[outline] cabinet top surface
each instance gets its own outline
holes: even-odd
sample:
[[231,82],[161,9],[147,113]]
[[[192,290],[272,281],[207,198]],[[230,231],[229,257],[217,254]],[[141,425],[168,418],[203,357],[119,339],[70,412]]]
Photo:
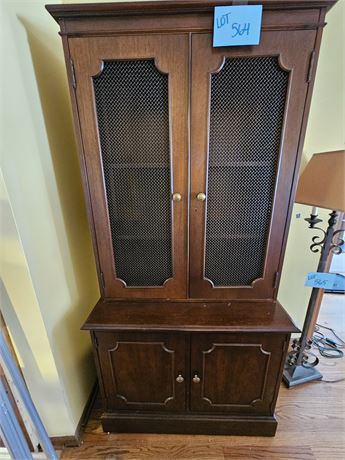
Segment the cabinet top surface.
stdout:
[[86,330],[134,330],[189,331],[236,332],[278,332],[282,333],[299,332],[289,316],[278,302],[271,301],[247,302],[145,302],[106,301],[100,300],[91,313],[82,328]]
[[215,6],[243,4],[262,4],[265,9],[294,9],[317,8],[324,7],[331,8],[338,0],[263,0],[259,1],[255,0],[250,0],[246,2],[222,0],[190,0],[186,1],[182,0],[178,0],[172,1],[169,0],[165,1],[149,1],[109,3],[66,4],[45,5],[47,9],[50,13],[57,21],[66,18],[85,17],[108,16],[118,16],[140,14],[155,14],[198,13],[207,13],[212,12]]

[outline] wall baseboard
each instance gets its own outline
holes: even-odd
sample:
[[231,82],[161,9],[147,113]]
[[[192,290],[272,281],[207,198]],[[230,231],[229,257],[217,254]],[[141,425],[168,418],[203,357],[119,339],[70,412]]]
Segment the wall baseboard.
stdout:
[[87,423],[92,409],[98,393],[98,382],[97,380],[93,386],[87,401],[84,408],[76,429],[74,435],[66,436],[58,436],[50,438],[54,448],[60,450],[66,447],[76,447],[80,446],[81,437],[83,433],[85,427]]
[[76,447],[80,446],[80,441],[79,437],[75,434],[76,435],[66,436],[61,436],[51,437],[50,439],[52,443],[54,448],[57,450],[61,450],[66,447]]

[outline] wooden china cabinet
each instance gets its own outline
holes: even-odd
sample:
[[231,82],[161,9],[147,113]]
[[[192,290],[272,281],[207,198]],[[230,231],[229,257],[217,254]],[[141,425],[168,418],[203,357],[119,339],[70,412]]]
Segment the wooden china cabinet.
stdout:
[[[277,424],[274,413],[290,333],[299,331],[276,299],[317,60],[326,11],[336,2],[329,0],[300,0],[249,2],[179,0],[175,1],[48,5],[47,9],[60,25],[67,67],[81,167],[99,278],[101,298],[82,327],[91,333],[104,409],[102,423],[105,431],[274,435]],[[212,48],[213,6],[263,3],[262,33],[259,45]]]

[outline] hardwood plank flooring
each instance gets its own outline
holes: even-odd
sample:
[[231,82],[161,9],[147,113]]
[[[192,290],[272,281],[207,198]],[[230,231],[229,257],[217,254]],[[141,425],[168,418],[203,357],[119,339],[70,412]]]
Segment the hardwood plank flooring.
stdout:
[[[345,458],[345,382],[332,383],[312,382],[289,390],[282,384],[277,406],[278,429],[275,438],[219,436],[173,435],[135,434],[103,434],[99,420],[100,409],[96,404],[83,436],[83,444],[77,448],[68,448],[63,451],[61,459],[106,460],[137,460],[141,459],[164,460],[176,459],[185,460],[241,460],[246,459],[269,460],[338,460]],[[325,294],[318,323],[334,328],[341,337],[345,338],[345,296]],[[319,369],[326,380],[334,380],[345,377],[345,358],[332,360],[320,357]]]

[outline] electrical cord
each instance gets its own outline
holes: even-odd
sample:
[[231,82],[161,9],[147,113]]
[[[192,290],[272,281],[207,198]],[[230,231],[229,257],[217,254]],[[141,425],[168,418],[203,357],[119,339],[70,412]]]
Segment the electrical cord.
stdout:
[[328,327],[323,325],[317,324],[316,325],[315,331],[317,331],[321,328],[331,331],[334,336],[335,337],[337,338],[339,342],[338,347],[341,348],[345,348],[345,341],[338,336],[333,328]]
[[[316,367],[319,363],[319,359],[316,354],[310,351],[312,347],[318,349],[321,356],[332,359],[341,358],[345,355],[342,349],[345,349],[345,341],[336,334],[335,330],[329,327],[318,324],[316,324],[314,334],[312,338],[308,340],[305,346],[302,358],[301,366],[308,368]],[[298,354],[300,353],[300,346],[299,339],[294,339],[292,343],[292,351],[288,352],[288,356],[285,369],[295,364],[298,358]],[[345,378],[330,380],[322,378],[322,380],[313,381],[313,383],[336,383],[345,381]],[[324,329],[331,332],[333,334],[332,338],[326,337],[324,333],[319,329]]]
[[[340,337],[336,333],[334,329],[329,327],[318,324],[316,324],[315,330],[314,334],[312,338],[312,344],[314,348],[318,348],[320,354],[326,358],[335,359],[341,358],[344,356],[344,352],[341,350],[345,348],[345,341]],[[345,378],[339,378],[341,379],[329,380],[324,379],[314,382],[317,383],[336,383],[340,382],[345,381]],[[324,333],[319,330],[324,329],[329,331],[333,334],[333,338],[326,337]],[[337,340],[333,340],[334,337]]]
[[[333,359],[340,358],[344,356],[342,349],[345,348],[345,343],[336,333],[332,328],[318,324],[316,324],[315,332],[312,338],[312,344],[314,348],[318,348],[320,354],[324,357]],[[320,328],[330,331],[337,340],[327,337],[320,331]]]
[[345,378],[343,378],[332,380],[327,380],[323,378],[320,380],[316,380],[311,383],[336,383],[345,381]]

